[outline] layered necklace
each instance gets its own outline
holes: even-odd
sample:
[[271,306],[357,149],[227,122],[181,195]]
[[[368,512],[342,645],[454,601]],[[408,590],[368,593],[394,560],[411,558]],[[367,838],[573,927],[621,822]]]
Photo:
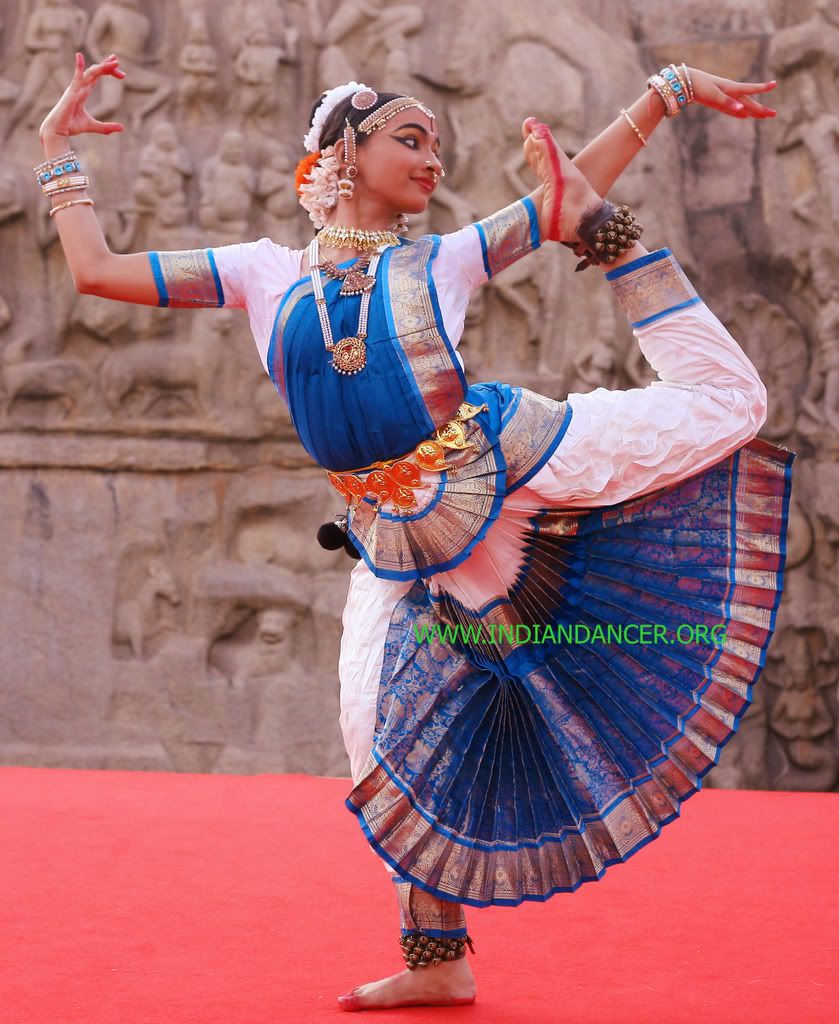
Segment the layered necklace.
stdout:
[[[384,249],[398,242],[398,237],[391,232],[368,232],[353,228],[325,228],[309,243],[308,254],[311,280],[325,348],[332,356],[331,366],[341,375],[355,375],[366,366],[366,338],[371,294],[376,282],[376,271]],[[333,336],[323,289],[321,270],[329,277],[342,281],[340,296],[361,295],[358,327],[355,334],[342,338],[336,343]],[[319,243],[321,239],[336,247],[361,249],[365,253],[349,268],[339,268],[329,259],[320,260]]]

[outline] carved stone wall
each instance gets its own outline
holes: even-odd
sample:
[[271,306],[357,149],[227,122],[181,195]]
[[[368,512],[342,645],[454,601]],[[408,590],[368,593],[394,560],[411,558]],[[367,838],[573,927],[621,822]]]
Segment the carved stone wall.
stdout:
[[[798,451],[786,591],[765,673],[738,741],[727,749],[710,785],[829,790],[837,787],[837,549],[839,545],[839,300],[836,279],[839,179],[836,62],[839,22],[828,1],[718,0],[688,7],[657,0],[519,0],[517,4],[366,3],[361,0],[0,0],[0,517],[0,624],[0,763],[227,772],[292,771],[349,774],[338,726],[337,655],[350,560],[317,547],[313,527],[337,509],[330,490],[297,441],[285,410],[260,364],[244,313],[219,310],[159,310],[77,295],[31,167],[41,159],[36,127],[68,82],[76,48],[93,61],[116,51],[129,74],[125,81],[103,79],[94,95],[94,115],[125,122],[126,133],[73,140],[92,178],[99,220],[113,250],[178,249],[269,237],[298,248],[310,226],[293,193],[293,175],[311,102],[321,89],[352,78],[427,98],[440,118],[448,177],[411,233],[451,230],[512,201],[532,186],[520,150],[520,121],[530,113],[553,124],[566,149],[575,153],[640,93],[646,76],[671,58],[741,79],[778,78],[778,119],[757,125],[696,108],[661,128],[612,193],[639,211],[648,245],[669,244],[764,375],[772,404],[764,435]],[[548,247],[502,274],[475,296],[461,348],[470,380],[502,378],[559,398],[573,391],[641,385],[653,378],[607,288],[594,274],[573,275],[573,258]]]

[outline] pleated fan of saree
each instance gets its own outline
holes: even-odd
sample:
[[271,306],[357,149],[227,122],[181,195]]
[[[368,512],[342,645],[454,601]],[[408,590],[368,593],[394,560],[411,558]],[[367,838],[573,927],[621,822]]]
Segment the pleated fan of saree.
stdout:
[[680,814],[681,803],[698,791],[749,707],[773,631],[782,588],[793,453],[757,438],[721,461],[684,481],[617,505],[587,510],[530,507],[510,494],[484,542],[454,571],[416,582],[397,605],[390,622],[378,692],[374,744],[360,778],[346,800],[373,849],[410,882],[444,899],[480,907],[544,900],[600,878],[609,866],[626,861]]

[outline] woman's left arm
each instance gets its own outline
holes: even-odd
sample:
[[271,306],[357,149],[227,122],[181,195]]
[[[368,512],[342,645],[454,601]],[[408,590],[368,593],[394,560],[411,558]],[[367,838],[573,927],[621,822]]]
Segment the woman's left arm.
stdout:
[[[577,155],[572,161],[601,196],[605,196],[632,160],[643,149],[643,144],[625,117],[621,114]],[[741,83],[689,67],[694,93],[694,101],[734,117],[743,118],[760,118],[775,117],[776,111],[760,104],[752,98],[753,94],[768,92],[775,87],[776,81],[757,83]],[[665,111],[664,102],[654,89],[649,88],[626,110],[629,117],[647,141],[664,115]]]

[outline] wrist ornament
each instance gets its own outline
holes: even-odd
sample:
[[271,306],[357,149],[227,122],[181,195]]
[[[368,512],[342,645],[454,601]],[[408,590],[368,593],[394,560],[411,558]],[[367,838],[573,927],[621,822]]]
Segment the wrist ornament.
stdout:
[[586,257],[576,266],[575,271],[581,271],[593,264],[610,264],[627,251],[641,236],[644,228],[637,221],[627,205],[617,207],[605,200],[584,215],[577,230],[581,242],[570,245],[577,255]]
[[694,93],[689,71],[685,63],[678,66],[672,63],[647,79],[647,88],[653,88],[660,96],[665,106],[665,114],[668,118],[678,116],[682,109],[694,101]]
[[[90,178],[82,172],[81,165],[75,152],[71,149],[61,155],[48,159],[32,169],[44,195],[53,198],[60,197],[67,193],[87,190],[90,184]],[[76,199],[53,206],[49,213],[51,217],[58,211],[74,205],[94,205],[93,199]]]
[[43,186],[66,175],[81,171],[81,166],[77,156],[71,148],[63,154],[46,160],[33,168],[34,172],[39,183]]
[[95,205],[94,200],[88,197],[66,201],[55,206],[49,212],[50,217],[61,210],[77,205],[87,205],[91,206]]

